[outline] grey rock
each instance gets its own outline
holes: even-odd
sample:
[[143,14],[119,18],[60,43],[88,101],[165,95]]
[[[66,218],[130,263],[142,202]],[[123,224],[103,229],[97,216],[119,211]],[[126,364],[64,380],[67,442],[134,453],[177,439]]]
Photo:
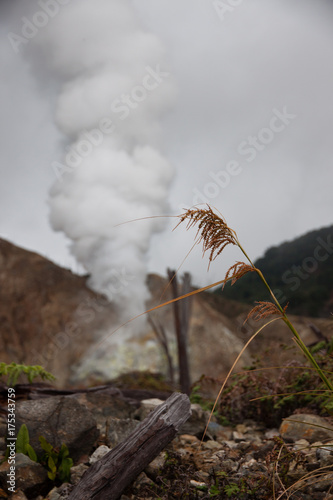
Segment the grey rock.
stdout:
[[202,447],[206,449],[215,450],[221,450],[222,448],[222,444],[216,441],[212,440],[208,440],[208,441],[202,443]]
[[223,443],[229,448],[232,449],[236,449],[237,447],[237,443],[235,441],[231,440],[227,440]]
[[136,405],[133,401],[123,397],[120,389],[109,387],[104,390],[96,392],[89,392],[82,394],[77,394],[74,396],[76,400],[88,409],[96,420],[97,428],[100,434],[101,440],[107,443],[107,437],[109,426],[109,419],[112,418],[123,419],[134,418],[134,414],[136,410]]
[[61,495],[59,491],[58,492],[59,488],[55,487],[49,492],[46,498],[48,500],[61,500]]
[[109,418],[107,422],[107,427],[106,442],[108,446],[113,447],[117,446],[117,445],[125,440],[137,427],[141,423],[137,420],[131,419],[127,419]]
[[26,496],[22,490],[18,490],[12,495],[11,496],[11,500],[28,500],[27,496]]
[[333,456],[331,455],[327,455],[329,456],[323,457],[320,461],[320,467],[324,468],[325,467],[329,468],[330,467],[333,465]]
[[[33,461],[28,457],[18,452],[15,457],[15,487],[23,491],[29,498],[33,498],[40,494],[43,494],[47,492],[49,488],[49,482],[46,469],[38,463]],[[7,482],[8,478],[8,474],[10,471],[10,464],[6,460],[0,467],[0,483],[5,490],[8,491],[8,486]]]
[[289,469],[286,476],[294,482],[298,481],[299,480],[307,474],[307,470],[304,465],[295,460],[291,460],[289,464]]
[[274,442],[272,441],[266,441],[268,442],[264,442],[258,449],[253,452],[253,456],[256,460],[261,459],[262,459],[272,451],[274,447]]
[[221,450],[215,451],[215,452],[213,456],[218,460],[224,460],[222,459],[226,458],[226,454],[227,454],[225,450],[223,449]]
[[239,433],[244,434],[248,432],[249,430],[249,429],[246,425],[242,424],[238,424],[237,426],[236,424],[236,431]]
[[156,479],[158,475],[160,475],[161,471],[163,468],[165,464],[167,456],[165,452],[162,452],[148,465],[144,471],[146,475],[154,480]]
[[302,467],[297,467],[299,468],[294,468],[291,470],[289,470],[286,476],[290,482],[295,483],[300,480],[306,475],[307,471],[306,468]]
[[92,464],[96,462],[102,458],[104,456],[111,450],[108,446],[102,445],[96,449],[90,457],[89,460],[89,464]]
[[134,418],[134,414],[136,407],[127,399],[122,396],[121,391],[115,388],[109,387],[103,391],[93,392],[88,392],[75,395],[76,400],[92,412],[97,422],[103,424],[109,417],[113,417],[122,419],[129,418]]
[[199,404],[191,404],[191,415],[187,421],[183,424],[179,431],[180,434],[190,434],[201,438],[205,430],[209,417],[209,412],[203,410]]
[[233,430],[230,428],[222,426],[215,422],[210,422],[207,429],[207,437],[214,439],[220,442],[221,442],[232,439]]
[[85,472],[89,467],[88,465],[81,463],[77,465],[72,467],[71,470],[71,477],[70,481],[72,485],[76,485],[80,480]]
[[248,441],[239,441],[237,444],[237,450],[241,450],[244,454],[251,446],[251,443]]
[[326,442],[325,444],[321,443],[318,443],[316,449],[316,454],[318,459],[321,460],[325,458],[330,455],[333,455],[333,442]]
[[229,473],[233,472],[237,472],[238,468],[239,468],[239,464],[235,461],[231,459],[226,459],[221,462],[221,469],[226,472]]
[[243,433],[237,431],[233,431],[232,439],[236,442],[240,442],[245,440],[246,439]]
[[262,472],[267,473],[267,468],[264,464],[256,462],[258,461],[253,458],[250,458],[250,459],[242,464],[241,468],[242,470],[246,470],[246,469],[252,472]]
[[[204,495],[200,495],[200,493],[202,493],[204,492],[200,490],[204,490],[204,491],[208,490],[208,487],[206,483],[201,481],[199,481],[192,479],[189,484],[190,484],[191,487],[199,490],[200,491],[196,491],[196,498]],[[198,494],[199,493],[199,496]]]
[[191,446],[194,446],[200,443],[200,440],[195,436],[193,436],[189,434],[183,434],[179,436],[180,442],[183,444],[189,443],[193,445]]
[[164,402],[160,399],[156,398],[152,398],[150,399],[143,400],[142,399],[140,408],[135,412],[135,417],[141,420],[144,420],[151,411],[152,411],[158,406]]
[[36,400],[30,400],[18,402],[16,408],[16,425],[18,430],[24,422],[27,426],[29,431],[30,443],[35,450],[38,456],[42,456],[43,452],[38,438],[42,435],[53,447],[59,447],[64,443],[67,445],[70,455],[74,462],[84,455],[90,453],[99,435],[96,425],[96,421],[88,410],[82,405],[77,402],[74,398],[66,396],[57,396],[54,397]]
[[45,500],[67,500],[70,494],[73,489],[73,485],[68,483],[63,483],[60,487],[56,487],[51,490],[46,497]]
[[293,449],[297,451],[304,451],[309,447],[310,443],[305,439],[302,439],[295,441]]
[[264,433],[264,437],[267,439],[273,439],[275,437],[279,436],[279,430],[274,428],[268,430]]
[[[331,471],[330,473],[322,475],[320,478],[320,481],[318,481],[314,482],[313,486],[312,486],[315,491],[322,491],[320,492],[328,491],[332,486],[333,475]],[[329,497],[325,495],[325,497],[321,497],[326,499]]]
[[134,487],[149,486],[153,485],[153,481],[147,477],[147,475],[143,472],[141,472],[137,477],[134,482]]
[[296,414],[289,417],[283,421],[280,427],[280,435],[285,441],[294,442],[304,438],[311,443],[318,441],[333,440],[333,427],[328,424],[324,419],[316,415],[308,414]]

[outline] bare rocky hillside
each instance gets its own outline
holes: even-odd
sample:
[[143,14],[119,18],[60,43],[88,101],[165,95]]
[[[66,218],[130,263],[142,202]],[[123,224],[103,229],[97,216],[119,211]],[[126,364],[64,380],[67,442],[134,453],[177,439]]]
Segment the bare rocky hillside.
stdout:
[[[135,332],[135,326],[125,336],[121,329],[114,335],[110,335],[117,325],[117,312],[114,306],[103,297],[90,290],[87,284],[87,277],[77,275],[56,265],[40,255],[20,248],[5,240],[0,240],[0,361],[42,365],[56,376],[58,386],[69,384],[82,385],[105,381],[124,371],[147,369],[166,373],[167,367],[165,356],[151,326],[148,322],[143,332]],[[251,322],[243,327],[243,322],[250,307],[209,293],[201,293],[192,298],[189,334],[189,350],[191,377],[192,383],[203,374],[220,379],[226,375],[237,355],[258,326]],[[248,365],[251,361],[251,354],[257,355],[268,350],[267,359],[274,367],[299,355],[297,351],[293,354],[280,348],[281,343],[292,345],[289,330],[279,321],[270,326],[255,339],[243,356],[239,368],[244,364]],[[313,323],[329,338],[333,333],[333,322],[331,318],[312,319],[298,316],[293,318],[300,333],[308,345],[317,339],[309,325]],[[153,312],[151,316],[154,322],[163,326],[166,333],[172,358],[177,366],[177,358],[172,305]],[[151,299],[147,308],[158,304],[171,298],[171,289],[167,287],[167,279],[151,274],[146,280],[151,293]]]

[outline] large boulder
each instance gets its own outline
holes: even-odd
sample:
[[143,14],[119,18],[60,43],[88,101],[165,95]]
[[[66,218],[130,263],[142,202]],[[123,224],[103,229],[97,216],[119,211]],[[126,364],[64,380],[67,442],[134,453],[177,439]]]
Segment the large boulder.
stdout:
[[[41,464],[33,461],[27,456],[20,453],[17,453],[15,457],[15,462],[14,473],[8,461],[3,462],[0,467],[0,483],[5,490],[9,491],[13,491],[13,489],[9,490],[9,487],[22,490],[29,498],[34,498],[40,494],[46,494],[50,487],[50,481],[48,480],[47,471]],[[12,484],[10,481],[12,473],[13,475]]]
[[87,455],[91,452],[99,435],[95,419],[87,408],[79,403],[74,397],[66,396],[55,396],[55,397],[33,400],[21,401],[16,404],[16,426],[18,430],[22,424],[26,424],[29,432],[30,443],[39,457],[44,453],[39,442],[39,436],[43,436],[53,447],[61,447],[63,442],[68,448],[70,455],[74,462],[79,460],[82,456]]
[[324,419],[319,416],[311,414],[295,414],[285,419],[284,419],[280,427],[280,436],[286,441],[293,442],[304,439],[311,443],[322,441],[323,442],[328,441],[333,439],[333,426]]

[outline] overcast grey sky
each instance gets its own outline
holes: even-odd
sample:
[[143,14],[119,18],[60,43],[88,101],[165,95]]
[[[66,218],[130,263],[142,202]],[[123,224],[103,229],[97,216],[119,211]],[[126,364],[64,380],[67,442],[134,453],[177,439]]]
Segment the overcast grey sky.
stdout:
[[[163,60],[167,65],[171,91],[159,95],[153,109],[172,96],[158,119],[160,124],[159,151],[175,171],[167,196],[170,204],[169,214],[180,213],[181,208],[208,201],[220,210],[237,233],[248,253],[255,259],[271,246],[300,235],[308,230],[332,224],[333,92],[333,4],[327,0],[254,0],[241,2],[202,0],[136,0],[130,2],[145,31],[154,34],[164,48]],[[55,54],[47,48],[63,44],[62,33],[66,37],[66,15],[80,12],[80,5],[87,4],[87,0],[64,2],[59,8],[59,12],[42,27],[15,52],[9,32],[21,35],[22,16],[32,20],[35,13],[42,10],[39,2],[5,2],[0,23],[1,91],[1,201],[0,234],[12,242],[40,253],[63,266],[79,269],[69,251],[70,240],[61,233],[52,231],[49,221],[49,190],[57,179],[51,163],[62,160],[72,129],[65,136],[63,119],[61,132],[54,122],[61,79],[61,57],[57,63],[58,83],[44,77],[43,66]],[[192,245],[193,236],[180,228],[173,232],[174,220],[153,237],[148,254],[148,270],[163,273],[167,267],[178,267]],[[222,271],[241,256],[229,251],[226,261],[216,262],[207,275],[207,261],[203,261],[198,248],[187,260],[182,269],[192,271],[196,285],[220,279]],[[86,27],[83,14],[71,26],[72,31],[79,30],[82,43],[94,33],[91,24],[98,30],[105,27],[97,14]],[[132,49],[133,60],[141,56],[134,45],[116,48],[125,58]],[[123,16],[121,22],[131,24],[128,30],[132,29],[132,18]],[[144,132],[149,144],[152,132],[148,128]],[[91,1],[91,5],[103,5],[103,0]],[[110,2],[117,9],[123,1]],[[71,52],[71,37],[66,48]],[[148,113],[141,120],[150,120]]]

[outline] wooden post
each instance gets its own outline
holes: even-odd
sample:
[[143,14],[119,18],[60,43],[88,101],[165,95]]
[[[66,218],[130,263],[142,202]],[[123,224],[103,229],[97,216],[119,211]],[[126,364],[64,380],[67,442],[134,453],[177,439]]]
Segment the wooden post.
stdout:
[[67,500],[118,500],[124,490],[166,446],[175,436],[181,426],[191,416],[191,405],[187,395],[179,393],[174,393],[167,400],[152,411],[130,436],[94,464],[86,471],[81,480],[69,496]]
[[[188,355],[187,335],[188,321],[188,302],[186,303],[187,299],[183,299],[173,303],[175,323],[175,327],[177,338],[178,351],[179,369],[179,379],[181,391],[186,394],[190,395],[190,381]],[[168,269],[168,276],[171,283],[174,298],[179,296],[178,284],[176,272]],[[186,280],[187,285],[189,286],[188,276]],[[187,314],[181,313],[186,309]],[[185,301],[185,305],[181,304]]]

